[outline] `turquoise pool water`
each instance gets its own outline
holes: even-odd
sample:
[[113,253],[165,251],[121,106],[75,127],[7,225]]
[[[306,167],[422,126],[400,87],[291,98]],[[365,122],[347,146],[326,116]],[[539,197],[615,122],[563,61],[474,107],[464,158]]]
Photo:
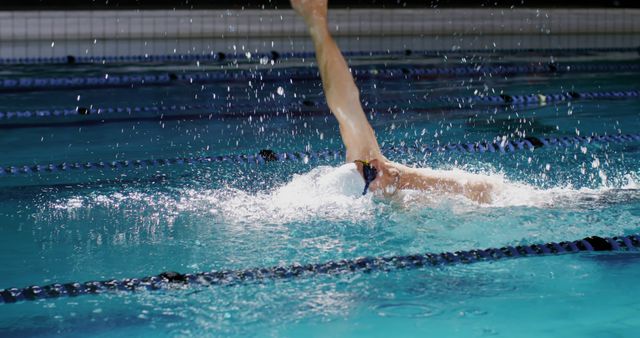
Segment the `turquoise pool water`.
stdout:
[[[362,183],[338,162],[191,165],[119,170],[98,170],[0,177],[0,288],[154,275],[164,271],[192,272],[320,262],[358,257],[449,251],[637,233],[640,214],[638,176],[640,141],[620,144],[575,146],[508,153],[411,155],[400,161],[441,170],[465,170],[503,182],[492,205],[482,206],[457,198],[424,193],[409,193],[390,201],[359,195]],[[322,276],[230,286],[151,292],[119,293],[0,305],[0,335],[9,337],[81,336],[258,336],[308,337],[473,336],[532,337],[536,336],[631,337],[637,332],[640,296],[635,285],[640,277],[638,252],[554,256],[410,270]],[[286,107],[301,100],[322,102],[321,88],[317,80],[243,81],[219,84],[3,93],[0,111],[91,106],[163,105],[196,102],[221,105],[218,109],[163,114],[131,114],[0,121],[0,166],[87,161],[104,161],[252,153],[266,148],[281,151],[339,149],[341,145],[336,121],[321,106],[295,111]],[[500,93],[519,94],[640,89],[637,72],[604,73],[546,74],[499,77],[444,77],[436,79],[368,79],[358,82],[381,144],[388,146],[480,141],[531,136],[610,135],[640,132],[639,99],[588,100],[519,106],[457,106],[439,102],[426,103],[418,98]],[[2,76],[21,76],[166,71],[179,72],[189,66],[168,65],[100,67],[6,67]],[[358,62],[382,68],[387,60],[364,60]],[[244,103],[255,106],[255,112],[233,108]],[[211,72],[219,65],[200,65]],[[449,59],[448,64],[461,64],[463,60]]]

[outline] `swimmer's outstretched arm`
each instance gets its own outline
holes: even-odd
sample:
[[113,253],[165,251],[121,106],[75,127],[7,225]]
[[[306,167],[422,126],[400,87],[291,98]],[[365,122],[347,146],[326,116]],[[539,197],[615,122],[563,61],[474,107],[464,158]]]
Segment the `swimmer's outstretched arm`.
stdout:
[[310,31],[316,53],[317,62],[319,67],[325,95],[329,107],[339,123],[340,131],[347,152],[346,161],[351,162],[359,160],[385,159],[382,155],[373,130],[366,117],[361,104],[358,90],[346,62],[339,49],[329,32],[327,21],[327,0],[291,0],[292,6],[304,19]]
[[[368,160],[377,170],[377,177],[368,188],[373,191],[380,190],[393,193],[396,189],[415,189],[458,194],[462,194],[473,200],[483,203],[491,202],[490,192],[492,188],[490,184],[481,181],[469,182],[450,177],[441,177],[425,174],[419,171],[388,160],[382,155],[373,130],[366,117],[361,104],[358,90],[346,63],[338,47],[329,32],[327,21],[327,0],[291,0],[293,8],[304,18],[312,37],[325,94],[329,107],[339,122],[340,132],[347,151],[347,161]],[[362,172],[361,163],[358,170]]]

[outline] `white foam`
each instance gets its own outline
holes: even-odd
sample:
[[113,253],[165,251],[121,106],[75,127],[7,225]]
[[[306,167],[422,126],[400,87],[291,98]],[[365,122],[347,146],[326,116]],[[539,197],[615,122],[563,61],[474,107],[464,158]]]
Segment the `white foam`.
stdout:
[[382,202],[371,194],[361,196],[364,183],[354,164],[346,164],[338,167],[321,166],[299,175],[294,175],[289,182],[270,191],[252,193],[232,188],[211,189],[189,188],[170,193],[152,192],[145,193],[139,191],[106,195],[76,196],[49,205],[57,211],[66,210],[71,212],[84,208],[101,207],[114,210],[131,208],[150,211],[158,217],[174,218],[183,213],[190,212],[201,215],[210,215],[224,222],[262,225],[304,221],[313,219],[357,221],[374,218],[378,210],[399,205],[402,209],[411,208],[448,207],[454,212],[468,212],[482,208],[500,208],[516,206],[545,207],[567,207],[571,203],[580,204],[579,200],[586,201],[597,200],[611,190],[638,189],[635,177],[627,175],[617,182],[617,187],[606,186],[596,189],[576,189],[569,186],[542,189],[526,184],[508,181],[500,174],[475,174],[459,169],[447,170],[421,169],[425,174],[456,179],[466,182],[481,180],[490,183],[494,188],[492,192],[492,203],[483,205],[471,201],[462,196],[458,196],[426,191],[399,191],[391,204]]
[[220,215],[228,221],[256,221],[270,223],[278,223],[294,221],[303,221],[312,218],[319,219],[362,220],[373,216],[374,204],[370,195],[365,196],[361,195],[364,184],[354,164],[348,164],[337,168],[325,166],[318,167],[305,174],[296,175],[286,184],[270,192],[262,192],[255,194],[250,194],[240,190],[232,189],[213,190],[200,195],[204,202],[208,203],[219,211]]
[[498,189],[494,195],[494,200],[491,206],[496,207],[522,206],[543,207],[571,207],[571,205],[577,205],[589,200],[598,200],[612,193],[627,190],[636,190],[638,186],[636,176],[627,174],[616,180],[603,180],[601,186],[596,188],[581,188],[577,189],[569,185],[561,186],[545,189],[541,189],[527,184],[507,182]]

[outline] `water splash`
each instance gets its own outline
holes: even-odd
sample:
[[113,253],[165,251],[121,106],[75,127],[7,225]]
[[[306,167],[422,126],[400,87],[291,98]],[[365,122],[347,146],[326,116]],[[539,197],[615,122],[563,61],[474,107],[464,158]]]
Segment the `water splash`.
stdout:
[[346,164],[338,167],[320,166],[306,173],[294,175],[289,182],[270,190],[253,193],[230,187],[217,189],[187,188],[173,188],[170,192],[157,190],[104,193],[97,193],[87,196],[71,196],[51,203],[47,206],[56,213],[67,212],[67,217],[74,214],[82,215],[81,209],[102,208],[115,211],[141,211],[142,217],[150,217],[172,219],[184,213],[216,218],[220,222],[235,224],[281,224],[317,220],[358,222],[375,218],[380,212],[422,209],[426,208],[449,209],[455,213],[473,212],[488,208],[530,207],[543,208],[569,208],[600,203],[605,200],[619,200],[614,197],[623,193],[628,199],[629,194],[636,194],[638,187],[636,176],[625,175],[598,188],[584,188],[576,189],[568,185],[543,189],[525,183],[511,182],[499,173],[475,174],[459,169],[438,170],[434,169],[420,169],[429,175],[452,178],[462,182],[483,181],[490,183],[494,188],[492,192],[492,202],[488,204],[478,204],[462,196],[430,191],[400,191],[389,202],[373,194],[361,195],[363,180],[353,164]]
[[289,182],[272,190],[252,193],[230,187],[218,189],[186,188],[176,188],[169,192],[156,190],[103,193],[97,193],[86,196],[73,196],[60,199],[48,204],[48,208],[59,214],[67,211],[67,216],[80,215],[83,209],[101,208],[115,212],[137,210],[140,214],[153,215],[164,215],[168,218],[173,218],[183,213],[216,217],[221,221],[227,223],[266,224],[282,224],[292,222],[304,222],[310,220],[339,220],[358,221],[371,218],[375,215],[375,200],[372,195],[361,196],[363,181],[353,164],[338,167],[320,166],[306,173],[294,175]]
[[219,215],[227,222],[238,222],[283,223],[313,219],[336,220],[349,220],[356,221],[369,218],[374,216],[374,202],[371,196],[360,196],[363,183],[354,165],[345,165],[337,168],[326,166],[318,167],[305,174],[295,175],[288,183],[271,191],[251,194],[241,190],[229,188],[205,191],[189,190],[181,200],[180,206],[184,209],[196,210],[209,207],[213,213]]

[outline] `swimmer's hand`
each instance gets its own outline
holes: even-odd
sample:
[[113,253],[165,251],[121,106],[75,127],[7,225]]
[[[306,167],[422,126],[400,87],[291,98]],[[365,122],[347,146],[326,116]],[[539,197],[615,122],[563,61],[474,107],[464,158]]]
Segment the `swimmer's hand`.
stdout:
[[307,24],[311,26],[316,20],[326,21],[328,4],[328,0],[291,0],[291,4],[293,8],[297,13],[303,17]]

